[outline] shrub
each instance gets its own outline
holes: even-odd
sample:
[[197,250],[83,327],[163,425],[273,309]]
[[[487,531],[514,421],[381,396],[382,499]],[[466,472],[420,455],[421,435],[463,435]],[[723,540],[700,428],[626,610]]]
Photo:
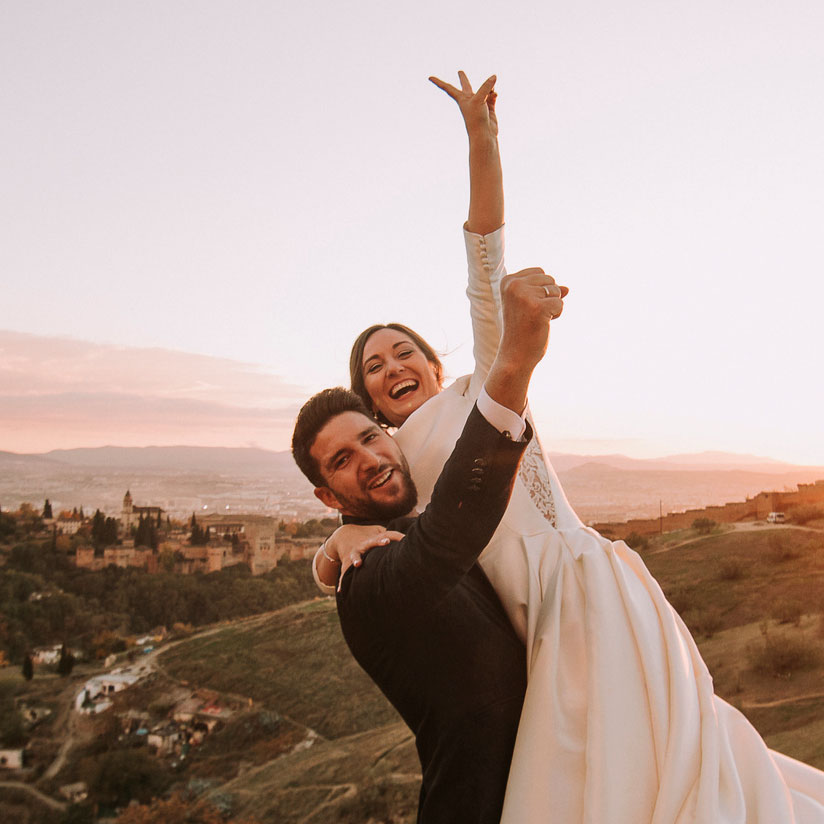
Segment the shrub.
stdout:
[[727,558],[720,561],[718,574],[719,580],[730,581],[735,581],[740,580],[745,577],[747,570],[743,560],[736,558]]
[[694,635],[703,635],[710,638],[723,627],[722,611],[716,607],[709,607],[705,609],[695,609],[687,611],[683,617],[685,622],[688,626]]
[[149,805],[131,805],[116,818],[116,824],[156,824],[161,821],[165,824],[245,824],[254,824],[252,819],[234,819],[227,821],[219,808],[206,800],[188,799],[176,793],[169,800],[154,799]]
[[172,780],[161,763],[146,752],[135,750],[115,750],[98,758],[90,787],[97,799],[109,806],[123,807],[133,798],[142,803],[146,803],[167,789]]
[[693,603],[695,599],[695,595],[692,588],[680,586],[667,594],[667,599],[676,612],[682,615]]
[[816,644],[802,636],[785,634],[773,636],[764,631],[764,643],[750,650],[748,656],[750,666],[757,672],[779,678],[790,679],[793,673],[814,668],[820,661],[820,652]]
[[767,557],[773,562],[778,563],[794,559],[799,557],[799,553],[792,548],[787,542],[785,534],[779,534],[773,533],[768,536],[768,546]]
[[695,519],[692,523],[692,528],[696,530],[701,535],[709,535],[717,527],[717,523],[712,519],[705,517]]
[[794,523],[802,525],[814,520],[824,519],[824,509],[813,505],[802,505],[792,510],[792,519]]
[[633,549],[637,551],[642,551],[647,549],[649,545],[649,539],[634,530],[624,538],[624,542]]

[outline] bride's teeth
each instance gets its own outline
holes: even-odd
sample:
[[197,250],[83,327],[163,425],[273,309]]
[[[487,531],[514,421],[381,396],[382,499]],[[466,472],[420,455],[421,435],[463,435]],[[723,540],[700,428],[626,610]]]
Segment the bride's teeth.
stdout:
[[417,388],[417,382],[413,380],[409,379],[397,384],[390,389],[389,394],[393,399],[397,399],[401,393],[408,389],[413,390]]

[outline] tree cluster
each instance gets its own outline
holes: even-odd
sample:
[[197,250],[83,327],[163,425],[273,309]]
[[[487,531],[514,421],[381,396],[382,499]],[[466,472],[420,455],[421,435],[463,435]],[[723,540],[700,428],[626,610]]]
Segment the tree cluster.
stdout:
[[228,820],[220,810],[205,799],[188,801],[179,794],[175,794],[169,800],[155,799],[148,805],[131,805],[118,816],[115,824],[156,824],[160,822],[167,824],[257,824],[254,819],[245,819],[232,818]]
[[338,524],[337,519],[329,518],[311,519],[298,524],[293,534],[295,538],[309,538],[314,537],[323,538],[327,537],[337,528]]
[[706,517],[702,517],[693,520],[692,527],[700,535],[708,535],[712,533],[718,525],[713,519]]
[[11,683],[0,684],[0,748],[12,748],[21,746],[25,740],[24,724],[20,713],[17,708],[14,698],[14,688]]
[[193,512],[190,523],[190,544],[193,546],[204,546],[209,543],[211,536],[211,530],[208,525],[204,530],[197,522],[195,514]]
[[134,542],[136,547],[143,546],[157,551],[159,544],[159,532],[162,522],[158,514],[157,524],[154,519],[141,515],[139,519],[134,537]]
[[93,516],[92,523],[91,536],[92,542],[96,549],[99,549],[116,544],[118,540],[119,525],[117,519],[110,517],[106,517],[98,508]]
[[15,537],[17,533],[17,522],[13,515],[0,511],[0,541],[3,541],[11,539]]
[[[9,660],[19,666],[27,651],[37,646],[66,642],[92,656],[102,646],[97,642],[107,630],[119,638],[146,632],[159,625],[170,627],[179,622],[195,626],[276,609],[291,603],[313,597],[316,593],[308,560],[284,564],[261,576],[253,576],[244,564],[207,574],[179,575],[169,571],[152,574],[136,568],[123,569],[112,565],[100,571],[78,569],[71,564],[65,552],[55,551],[46,541],[13,547],[5,567],[0,567],[0,651],[5,652]],[[48,593],[48,597],[31,599],[35,592]]]

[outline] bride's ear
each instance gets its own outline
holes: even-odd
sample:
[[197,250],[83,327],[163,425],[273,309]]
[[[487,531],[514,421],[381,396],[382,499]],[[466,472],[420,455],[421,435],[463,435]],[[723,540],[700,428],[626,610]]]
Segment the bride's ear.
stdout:
[[343,510],[343,506],[329,487],[324,486],[314,488],[314,493],[317,498],[328,507],[339,511]]
[[436,363],[429,360],[429,364],[432,370],[438,387],[441,389],[443,388],[443,375],[442,366],[439,361]]

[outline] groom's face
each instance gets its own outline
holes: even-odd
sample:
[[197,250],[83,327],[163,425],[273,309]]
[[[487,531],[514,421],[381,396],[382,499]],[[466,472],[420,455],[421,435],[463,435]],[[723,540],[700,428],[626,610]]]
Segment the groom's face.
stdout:
[[326,485],[315,489],[316,496],[328,506],[350,516],[380,520],[388,520],[408,514],[417,501],[417,493],[406,461],[400,449],[390,436],[373,420],[358,412],[347,411],[330,419],[318,433],[309,452],[317,463]]

